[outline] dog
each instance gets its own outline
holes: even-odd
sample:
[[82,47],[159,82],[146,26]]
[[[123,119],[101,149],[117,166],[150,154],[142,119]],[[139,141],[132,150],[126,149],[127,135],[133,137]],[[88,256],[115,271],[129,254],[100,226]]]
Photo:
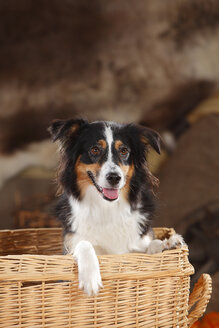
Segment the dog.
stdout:
[[159,154],[161,141],[160,135],[152,129],[133,124],[118,124],[113,122],[99,121],[90,123],[82,119],[70,119],[68,120],[54,120],[49,128],[53,141],[58,143],[61,156],[60,165],[58,172],[58,179],[60,195],[56,207],[56,217],[62,221],[64,229],[64,254],[71,253],[77,261],[79,278],[79,288],[84,290],[88,295],[96,295],[102,286],[99,264],[97,255],[106,254],[120,254],[132,252],[145,252],[152,254],[183,245],[183,238],[177,234],[163,241],[154,238],[151,223],[155,209],[156,198],[152,187],[157,184],[157,179],[149,172],[146,157],[150,146]]

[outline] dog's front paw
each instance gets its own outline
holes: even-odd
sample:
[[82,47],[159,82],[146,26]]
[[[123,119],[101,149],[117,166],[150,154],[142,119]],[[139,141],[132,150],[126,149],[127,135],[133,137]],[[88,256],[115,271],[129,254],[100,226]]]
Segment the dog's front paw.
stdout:
[[89,296],[93,295],[97,295],[98,292],[101,287],[103,287],[100,273],[99,264],[96,254],[93,247],[90,242],[86,241],[80,241],[77,245],[75,249],[74,256],[76,259],[78,264],[79,284],[79,288],[84,290]]
[[174,234],[168,239],[164,239],[163,242],[163,250],[166,250],[179,248],[183,246],[184,244],[185,246],[185,244],[184,240],[182,236],[178,234]]
[[163,243],[162,241],[158,239],[155,239],[151,241],[147,249],[147,253],[149,254],[153,254],[160,253],[163,251]]
[[99,290],[99,289],[103,287],[101,277],[99,270],[95,270],[97,269],[90,271],[85,270],[87,271],[82,270],[79,274],[79,288],[84,290],[85,293],[89,295],[87,296],[94,296],[98,294]]

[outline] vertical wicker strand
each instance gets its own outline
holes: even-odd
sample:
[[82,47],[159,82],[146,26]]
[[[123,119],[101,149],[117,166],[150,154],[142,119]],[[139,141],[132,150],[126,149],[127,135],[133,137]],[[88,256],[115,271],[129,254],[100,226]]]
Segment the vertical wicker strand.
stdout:
[[[183,312],[185,319],[186,323],[185,325],[187,328],[188,322],[188,306],[184,306],[184,310]],[[187,277],[186,286],[187,288],[185,289],[190,290],[190,276]],[[184,297],[186,301],[186,305],[188,305],[189,301],[189,292],[186,296],[185,294]]]
[[18,282],[18,301],[19,317],[19,327],[22,327],[22,309],[21,302],[22,300],[21,296],[21,292],[22,282]]
[[[159,328],[159,318],[158,314],[159,308],[158,306],[160,297],[160,278],[157,278],[157,284],[156,299],[156,313],[155,320],[156,324],[155,328]],[[161,270],[161,269],[163,266],[163,262],[164,256],[161,257],[161,258],[159,270]]]
[[69,282],[69,324],[68,322],[69,327],[72,327],[72,298],[73,300],[72,293],[72,282]]
[[42,328],[45,328],[45,281],[42,281]]
[[[19,281],[18,284],[18,300],[19,316],[19,327],[22,327],[22,308],[21,304],[22,300],[21,293],[22,282]],[[22,270],[22,259],[20,259],[19,264],[18,272],[20,273]]]
[[[178,288],[179,284],[181,288],[181,284],[177,283],[175,286],[176,290],[175,288],[174,298],[174,302],[173,317],[173,322],[174,320],[173,324],[174,324],[173,328],[174,328],[178,327],[176,326],[176,322],[178,322],[177,318],[177,310],[178,312],[179,315],[179,305],[179,303],[178,305],[179,301],[179,295],[178,297],[179,290],[179,286]],[[178,315],[178,318],[180,316]]]
[[155,321],[156,323],[155,328],[159,328],[159,327],[158,324],[159,326],[158,311],[159,310],[158,307],[160,295],[160,278],[157,278],[157,284],[156,299],[156,310]]
[[95,295],[94,300],[94,327],[96,327],[98,322],[97,317],[97,298]]
[[[46,285],[44,280],[43,282],[42,280],[42,328],[46,327],[45,326],[45,285]],[[46,269],[47,269],[48,259],[46,259],[43,269],[43,273],[45,273]]]
[[138,311],[139,307],[139,286],[140,282],[141,281],[137,280],[136,295],[136,327],[138,327],[139,323],[139,315]]
[[[120,287],[119,289],[120,285],[120,280],[116,280],[115,282],[116,286],[115,302],[114,305],[115,303],[115,325],[119,324],[118,323],[118,315],[119,307],[118,309],[119,299],[119,295]],[[119,264],[118,272],[121,272],[122,268],[121,265],[121,261]]]
[[118,323],[118,305],[119,299],[118,301],[119,291],[119,280],[117,280],[115,281],[116,287],[115,304],[114,302],[115,306],[115,325],[119,324]]
[[[117,281],[116,279],[115,284],[116,289],[115,294],[114,308],[115,314],[115,325],[119,324],[118,323],[118,310],[119,294],[119,283],[120,283],[118,279]],[[118,273],[119,272],[121,272],[121,263],[119,263]]]

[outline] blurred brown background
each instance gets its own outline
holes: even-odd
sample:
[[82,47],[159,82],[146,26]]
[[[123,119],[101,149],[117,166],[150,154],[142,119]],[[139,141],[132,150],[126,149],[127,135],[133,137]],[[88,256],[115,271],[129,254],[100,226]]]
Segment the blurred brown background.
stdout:
[[152,153],[149,159],[151,169],[160,178],[159,205],[155,226],[172,226],[184,236],[190,247],[190,258],[196,269],[195,280],[202,271],[213,274],[214,288],[213,297],[208,310],[219,310],[217,296],[219,285],[219,154],[219,64],[219,2],[215,0],[176,0],[138,1],[124,0],[115,1],[85,0],[18,0],[0,1],[0,193],[0,229],[52,226],[58,225],[51,215],[51,205],[55,200],[55,185],[53,181],[57,159],[55,147],[50,141],[47,127],[53,118],[83,117],[92,120],[103,119],[124,122],[139,122],[156,129],[162,134],[166,144],[162,156],[158,158]]

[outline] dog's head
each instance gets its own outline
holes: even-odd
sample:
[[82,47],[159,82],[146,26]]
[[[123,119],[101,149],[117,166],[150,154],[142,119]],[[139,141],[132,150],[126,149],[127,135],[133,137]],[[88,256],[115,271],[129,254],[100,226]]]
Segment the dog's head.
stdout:
[[159,134],[151,129],[132,124],[122,125],[111,122],[97,122],[89,123],[83,119],[71,120],[54,120],[49,129],[54,141],[59,141],[62,156],[60,174],[59,178],[61,185],[67,193],[71,194],[78,199],[82,199],[86,194],[88,187],[93,186],[93,192],[98,193],[101,197],[107,201],[115,201],[119,198],[121,193],[129,198],[130,191],[135,192],[136,186],[140,186],[144,181],[146,162],[146,153],[149,146],[153,147],[160,154],[160,138]]

